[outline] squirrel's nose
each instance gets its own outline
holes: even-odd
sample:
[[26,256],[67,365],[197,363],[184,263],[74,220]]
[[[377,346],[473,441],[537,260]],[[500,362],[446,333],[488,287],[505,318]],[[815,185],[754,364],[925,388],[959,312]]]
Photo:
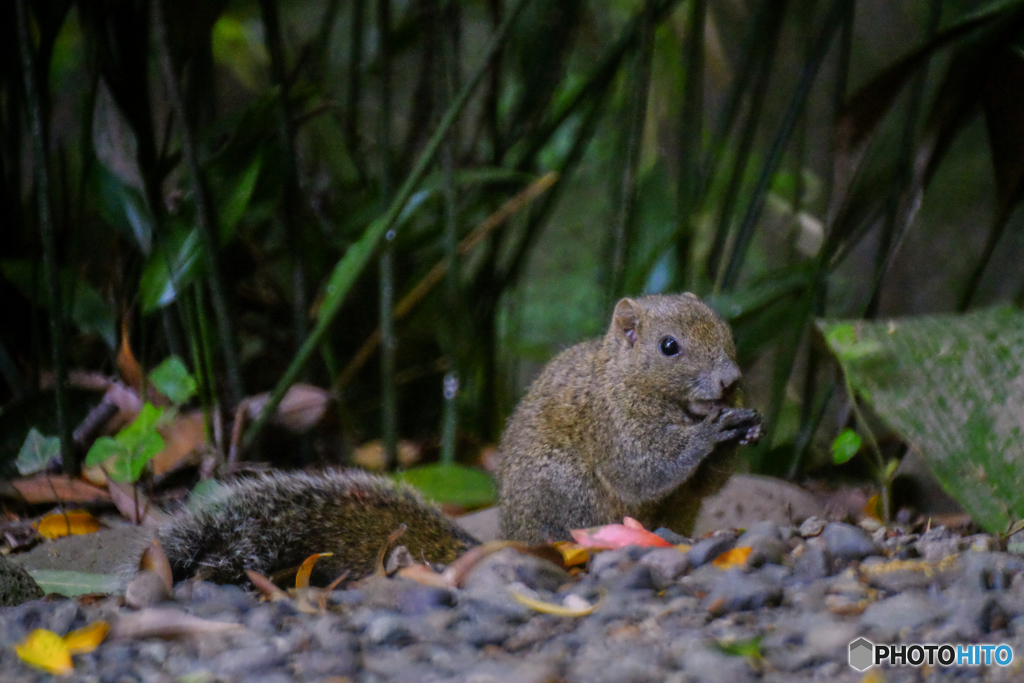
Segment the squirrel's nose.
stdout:
[[716,364],[701,383],[701,387],[706,395],[700,398],[707,400],[717,400],[724,397],[728,389],[740,379],[740,372],[735,363],[729,360]]

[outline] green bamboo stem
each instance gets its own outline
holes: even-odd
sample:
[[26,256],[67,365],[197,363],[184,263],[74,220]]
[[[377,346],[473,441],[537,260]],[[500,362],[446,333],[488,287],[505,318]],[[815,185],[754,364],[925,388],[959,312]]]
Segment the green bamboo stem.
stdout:
[[208,282],[225,364],[229,397],[232,405],[238,405],[243,395],[241,373],[216,252],[215,230],[216,220],[213,206],[204,184],[193,133],[186,107],[181,85],[176,74],[172,59],[162,0],[152,0],[152,17],[154,24],[158,57],[165,80],[171,106],[181,127],[183,152],[189,171],[192,188],[196,203],[196,227],[203,245],[203,254],[208,272]]
[[446,136],[489,68],[490,62],[507,39],[511,27],[531,0],[519,0],[512,10],[508,12],[486,49],[481,63],[462,87],[391,202],[387,211],[371,223],[357,242],[353,244],[335,266],[326,284],[326,293],[316,325],[275,387],[268,402],[259,416],[246,431],[243,447],[251,446],[315,349],[320,343],[341,307],[349,290],[366,265],[383,236],[395,227],[402,210],[425,175]]
[[47,134],[44,116],[29,28],[28,6],[26,0],[16,0],[18,45],[29,113],[39,228],[43,249],[44,276],[49,300],[48,314],[51,332],[51,347],[55,381],[55,397],[58,434],[60,439],[63,471],[70,477],[77,477],[80,471],[79,464],[74,448],[68,416],[66,383],[67,371],[64,354],[65,348],[62,299],[58,274],[55,232],[51,213],[49,164],[46,149]]

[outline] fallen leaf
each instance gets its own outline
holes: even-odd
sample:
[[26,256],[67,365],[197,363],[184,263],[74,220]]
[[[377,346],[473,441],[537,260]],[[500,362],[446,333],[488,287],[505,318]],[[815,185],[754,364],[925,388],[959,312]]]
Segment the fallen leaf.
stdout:
[[54,632],[44,629],[35,629],[20,643],[15,646],[15,650],[19,658],[27,664],[52,674],[63,675],[73,672],[70,650],[64,640]]
[[539,612],[556,616],[571,617],[576,617],[585,616],[591,614],[603,600],[603,597],[594,604],[587,604],[585,607],[581,606],[571,606],[559,605],[534,599],[519,593],[510,587],[508,590],[516,601]]
[[85,627],[71,632],[64,636],[63,640],[70,654],[84,654],[94,651],[98,646],[106,637],[110,630],[110,626],[108,622],[100,620]]
[[572,537],[579,545],[587,547],[608,549],[625,547],[629,545],[636,545],[644,547],[671,547],[670,543],[653,533],[648,531],[636,520],[625,516],[623,524],[612,524],[584,529],[571,530]]
[[[376,471],[383,470],[385,466],[386,458],[382,441],[374,440],[357,447],[352,454],[353,462],[363,468]],[[401,467],[409,467],[420,461],[422,454],[422,449],[418,443],[406,440],[402,440],[397,443],[398,455],[398,462]]]
[[203,414],[201,409],[178,414],[168,425],[158,429],[165,442],[164,448],[153,457],[152,464],[154,475],[158,478],[170,472],[197,461],[193,456],[201,452],[206,445],[206,434]]
[[42,518],[36,527],[39,533],[45,538],[54,539],[72,535],[83,535],[95,532],[101,528],[99,521],[89,512],[82,510],[74,510],[63,513],[56,513],[48,515]]
[[579,544],[567,541],[560,541],[553,544],[555,548],[562,556],[562,562],[565,567],[577,566],[586,563],[590,553],[586,547]]
[[213,621],[187,614],[175,608],[161,607],[151,607],[131,613],[123,614],[112,625],[110,639],[139,639],[151,637],[174,638],[210,633],[240,630],[244,627],[238,623]]
[[882,516],[882,507],[880,494],[876,493],[869,498],[862,511],[865,515],[878,521],[883,521]]
[[255,588],[260,591],[264,599],[271,601],[284,600],[289,600],[288,594],[277,586],[270,579],[255,571],[246,569],[245,572]]
[[117,364],[119,372],[125,384],[137,390],[141,389],[143,375],[142,370],[131,349],[129,335],[130,315],[126,312],[122,320],[121,333],[121,343],[117,357]]
[[745,566],[748,558],[752,552],[753,548],[745,546],[741,546],[725,551],[716,557],[712,564],[717,568],[725,570],[726,569]]
[[172,572],[169,562],[161,543],[155,537],[140,557],[139,569],[151,571],[157,574],[162,580],[168,592],[171,593],[173,589],[173,581]]
[[295,587],[300,589],[309,587],[309,581],[311,573],[318,559],[322,557],[332,557],[333,553],[328,552],[326,553],[317,553],[306,558],[300,566],[297,572],[295,582]]
[[42,474],[33,477],[15,480],[10,483],[15,491],[3,493],[10,497],[19,497],[29,504],[54,503],[77,503],[81,504],[110,503],[111,499],[108,493],[104,490],[79,479],[70,480],[66,475],[48,475]]

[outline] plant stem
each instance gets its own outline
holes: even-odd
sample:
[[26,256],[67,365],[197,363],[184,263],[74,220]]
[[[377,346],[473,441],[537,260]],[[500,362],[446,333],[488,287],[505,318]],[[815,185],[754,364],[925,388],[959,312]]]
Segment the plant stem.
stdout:
[[340,309],[349,290],[368,262],[378,244],[387,232],[394,228],[403,209],[429,168],[445,137],[464,108],[490,66],[490,62],[507,39],[512,26],[531,0],[519,0],[507,14],[485,50],[482,62],[461,88],[400,188],[392,199],[387,211],[371,223],[357,242],[353,244],[335,266],[326,284],[326,295],[316,324],[274,389],[269,400],[257,419],[247,430],[243,442],[243,447],[250,446],[263,428],[325,334]]
[[50,182],[49,167],[46,147],[48,138],[34,57],[29,29],[28,5],[26,0],[16,0],[18,44],[29,112],[35,175],[35,186],[39,227],[43,250],[44,273],[49,299],[48,315],[50,323],[52,356],[55,379],[55,396],[57,425],[61,448],[63,472],[70,477],[77,477],[80,471],[78,459],[74,449],[70,425],[68,421],[64,327],[63,322],[63,309],[57,265],[56,241],[50,203]]
[[154,24],[158,57],[164,77],[171,105],[181,126],[183,152],[189,170],[196,203],[196,227],[203,245],[203,253],[207,268],[211,300],[216,318],[225,365],[229,398],[233,406],[241,401],[243,390],[239,363],[219,266],[216,255],[217,248],[215,235],[216,217],[203,180],[192,129],[185,104],[181,86],[173,64],[162,0],[152,0],[152,16]]

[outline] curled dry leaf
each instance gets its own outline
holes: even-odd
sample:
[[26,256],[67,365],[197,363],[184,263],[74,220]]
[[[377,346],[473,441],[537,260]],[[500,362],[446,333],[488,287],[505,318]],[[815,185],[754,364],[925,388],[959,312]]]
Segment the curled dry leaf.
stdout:
[[151,607],[133,613],[123,614],[112,625],[110,635],[111,639],[139,639],[151,637],[157,637],[170,639],[207,633],[225,632],[243,630],[240,624],[229,622],[213,621],[190,615],[177,609],[166,607]]
[[74,510],[63,513],[56,513],[48,515],[42,518],[36,527],[40,535],[46,538],[54,539],[72,535],[83,535],[92,533],[102,528],[100,523],[90,512],[83,510]]
[[294,586],[298,589],[308,588],[311,573],[318,559],[322,557],[330,557],[334,554],[329,552],[327,553],[317,553],[306,558],[300,566],[297,572]]
[[566,598],[576,598],[567,605],[558,605],[534,599],[519,593],[510,587],[509,591],[516,601],[541,613],[565,617],[575,617],[586,616],[594,612],[604,599],[603,595],[596,603],[581,605],[582,599],[577,596],[570,596]]
[[168,559],[162,546],[158,539],[154,538],[151,543],[142,554],[139,565],[139,569],[145,571],[151,571],[160,576],[168,592],[171,592],[173,588],[173,581],[171,568]]
[[623,524],[612,524],[584,529],[571,530],[572,537],[578,544],[585,547],[607,549],[620,548],[630,545],[636,545],[644,547],[671,547],[671,544],[655,534],[647,530],[637,520],[625,516]]
[[246,569],[245,572],[249,579],[266,600],[273,601],[290,599],[287,593],[274,584],[270,579],[255,571]]

